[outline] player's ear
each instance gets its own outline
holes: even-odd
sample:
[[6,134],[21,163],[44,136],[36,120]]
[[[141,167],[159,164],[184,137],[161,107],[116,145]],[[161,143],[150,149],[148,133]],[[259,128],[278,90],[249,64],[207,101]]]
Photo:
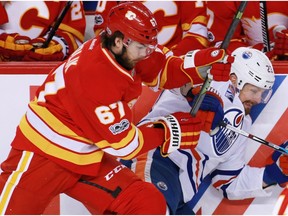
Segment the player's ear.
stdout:
[[123,43],[123,39],[119,37],[116,37],[115,40],[115,44],[116,48],[120,48],[122,51]]
[[122,49],[124,45],[123,43],[123,39],[120,37],[115,37],[114,44],[111,48],[114,53],[116,54],[120,54],[122,53]]

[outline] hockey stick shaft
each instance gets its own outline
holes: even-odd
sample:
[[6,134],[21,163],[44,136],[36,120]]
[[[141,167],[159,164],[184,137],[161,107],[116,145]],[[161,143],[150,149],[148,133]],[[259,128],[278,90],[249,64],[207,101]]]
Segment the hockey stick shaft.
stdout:
[[265,140],[254,135],[248,133],[240,129],[234,127],[224,122],[221,122],[219,125],[237,133],[253,140],[260,143],[265,145],[283,154],[288,155],[288,149],[283,148],[283,147],[277,145],[269,142]]
[[260,9],[261,25],[262,34],[264,46],[264,52],[266,52],[270,51],[270,47],[269,32],[268,27],[267,12],[266,1],[260,1]]
[[65,6],[62,10],[55,22],[50,31],[49,32],[48,36],[44,43],[43,42],[42,48],[47,48],[50,42],[58,29],[59,26],[67,13],[70,8],[72,3],[74,2],[72,1],[67,1],[66,5]]
[[[234,17],[231,24],[230,24],[229,28],[221,45],[220,48],[226,50],[228,46],[240,21],[244,11],[246,7],[248,2],[246,1],[242,1],[239,6],[237,12]],[[209,74],[211,73],[207,73],[207,75],[203,84],[200,91],[199,96],[196,100],[190,111],[190,113],[192,116],[196,116],[196,114],[198,111],[204,98],[207,91],[208,90],[213,79],[213,77]]]

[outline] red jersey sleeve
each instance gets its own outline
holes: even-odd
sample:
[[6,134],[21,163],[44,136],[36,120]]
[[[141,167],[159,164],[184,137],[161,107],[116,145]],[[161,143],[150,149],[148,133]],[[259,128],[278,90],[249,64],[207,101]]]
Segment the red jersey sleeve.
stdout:
[[208,47],[209,43],[207,37],[207,25],[206,6],[206,2],[202,1],[182,1],[180,2],[176,2],[179,6],[179,12],[180,16],[182,33],[178,33],[183,35],[181,40],[178,43],[171,47],[172,51],[173,51],[174,55],[185,55],[188,51]]
[[135,69],[137,73],[141,74],[142,80],[145,84],[151,87],[156,90],[159,89],[169,89],[181,87],[183,85],[190,82],[196,84],[203,83],[203,80],[197,71],[197,68],[190,68],[184,69],[183,66],[184,61],[183,57],[173,56],[170,51],[170,50],[165,47],[159,45],[155,52],[152,53],[150,57],[140,62],[136,65]]

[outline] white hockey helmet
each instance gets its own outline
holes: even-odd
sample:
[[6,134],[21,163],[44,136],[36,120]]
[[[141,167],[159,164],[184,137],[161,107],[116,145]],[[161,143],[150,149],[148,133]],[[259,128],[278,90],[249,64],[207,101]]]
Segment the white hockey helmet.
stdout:
[[236,58],[232,64],[231,69],[231,73],[235,73],[237,76],[237,87],[240,91],[246,83],[248,83],[263,89],[271,89],[274,83],[275,79],[273,67],[268,57],[262,52],[256,49],[251,48],[247,47],[239,47],[231,53]]
[[269,99],[272,93],[272,87],[274,83],[275,79],[273,67],[271,62],[267,56],[262,52],[256,49],[247,47],[239,47],[231,53],[235,57],[234,61],[231,66],[231,73],[235,73],[237,77],[237,87],[240,91],[246,83],[248,83],[260,88],[268,90],[263,93],[262,98],[262,103],[266,103]]

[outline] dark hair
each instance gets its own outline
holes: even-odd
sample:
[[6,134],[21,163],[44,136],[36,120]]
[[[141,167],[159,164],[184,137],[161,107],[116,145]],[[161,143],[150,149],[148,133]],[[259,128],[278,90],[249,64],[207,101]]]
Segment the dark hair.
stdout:
[[101,37],[102,47],[111,50],[111,47],[114,46],[115,46],[115,38],[117,37],[123,39],[124,39],[124,35],[123,33],[119,31],[115,31],[110,37],[105,30],[101,33]]
[[121,38],[122,40],[124,39],[124,35],[122,32],[118,31],[115,31],[110,37],[105,31],[101,33],[101,39],[102,47],[107,49],[114,54],[114,56],[116,60],[121,66],[127,70],[131,70],[132,69],[130,65],[123,59],[123,55],[126,51],[126,47],[124,45],[120,54],[117,54],[113,52],[111,48],[116,45],[115,42],[115,38]]

